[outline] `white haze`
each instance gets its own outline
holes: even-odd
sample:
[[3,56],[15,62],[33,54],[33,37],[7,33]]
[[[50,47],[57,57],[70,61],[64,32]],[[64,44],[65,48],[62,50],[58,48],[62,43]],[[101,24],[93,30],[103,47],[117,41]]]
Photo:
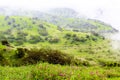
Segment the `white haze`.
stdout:
[[119,6],[120,0],[0,0],[0,6],[2,6],[15,7],[13,8],[19,7],[25,9],[30,9],[41,10],[45,10],[50,8],[61,7],[65,7],[72,8],[76,10],[81,14],[83,14],[91,18],[99,19],[110,24],[114,27],[120,30],[119,26],[120,26],[119,20],[120,22],[120,15],[119,17],[120,11],[120,4]]
[[[120,0],[0,0],[0,6],[5,6],[9,7],[18,8],[16,7],[23,9],[41,10],[44,11],[51,8],[55,8],[60,7],[58,8],[63,7],[61,8],[65,7],[74,9],[80,13],[80,14],[85,15],[90,18],[97,19],[98,19],[112,25],[115,28],[119,30],[120,30],[120,9],[119,11],[120,7]],[[119,35],[120,37],[120,34],[115,35],[111,38],[114,39],[120,40]]]

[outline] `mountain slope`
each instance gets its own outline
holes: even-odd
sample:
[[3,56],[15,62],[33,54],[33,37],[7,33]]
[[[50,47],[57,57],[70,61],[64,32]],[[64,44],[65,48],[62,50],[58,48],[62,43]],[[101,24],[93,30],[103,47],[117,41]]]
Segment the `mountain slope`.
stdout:
[[[50,23],[39,20],[39,19],[27,17],[13,16],[0,16],[0,40],[1,42],[6,41],[8,41],[10,44],[11,45],[16,48],[22,46],[20,47],[34,48],[32,47],[37,48],[45,47],[50,48],[57,49],[70,54],[75,55],[76,58],[82,57],[83,58],[91,58],[95,57],[95,61],[97,59],[98,61],[100,54],[102,57],[102,54],[107,55],[109,52],[110,47],[109,45],[109,41],[104,38],[105,37],[98,35],[100,34],[95,33],[85,32],[79,32],[67,30],[63,28],[56,26]],[[91,57],[91,54],[95,54],[93,55]],[[88,54],[87,55],[87,56],[84,55]],[[1,50],[3,50],[2,48]],[[108,56],[107,57],[108,59]]]
[[46,21],[54,24],[58,26],[63,27],[66,29],[71,29],[77,31],[87,32],[91,32],[94,31],[92,32],[105,33],[111,33],[118,32],[118,30],[114,29],[112,26],[105,23],[101,21],[87,18],[85,18],[81,16],[75,11],[71,9],[67,8],[58,8],[54,9],[47,13],[51,15],[48,15],[50,16],[44,17],[43,18],[39,16],[41,20],[45,20]]
[[[82,32],[77,31],[79,27],[72,30],[74,26],[70,28],[63,27],[61,28],[60,26],[49,23],[47,16],[40,16],[44,18],[43,19],[36,17],[14,16],[5,16],[1,15],[0,18],[0,41],[3,42],[9,41],[7,42],[10,43],[10,47],[9,45],[0,44],[0,68],[1,70],[0,79],[4,80],[5,79],[13,80],[14,79],[45,79],[51,79],[49,80],[58,79],[77,79],[75,80],[82,79],[97,79],[117,79],[120,77],[119,70],[118,70],[120,66],[120,61],[119,57],[120,57],[119,51],[112,51],[110,47],[109,40],[106,39],[102,36],[95,32],[96,30],[100,31],[105,30],[109,30],[114,29],[108,25],[107,24],[108,27],[104,26],[103,27],[104,23],[94,20],[89,20],[83,19],[83,22],[82,22],[80,21],[83,26],[86,30]],[[49,61],[57,62],[61,61],[66,63],[68,59],[67,58],[67,57],[61,56],[60,54],[70,54],[73,58],[72,63],[69,65],[64,66],[60,65],[52,65],[54,64]],[[91,31],[88,31],[88,28],[92,28],[82,24],[84,23],[85,25],[85,20],[88,23],[96,25],[97,28],[91,33]],[[47,59],[49,63],[44,63]],[[71,19],[75,20],[72,18],[64,18],[67,19]],[[66,62],[61,60],[64,59],[66,60]],[[68,55],[68,57],[70,60],[71,58]],[[51,54],[51,56],[47,54],[47,53]],[[8,73],[5,73],[7,69]],[[58,63],[53,63],[56,64],[60,64]],[[37,65],[32,65],[32,64],[36,64]],[[63,18],[60,19],[63,20]],[[79,18],[78,21],[80,20]],[[22,66],[20,67],[17,66]]]
[[85,18],[74,10],[69,8],[57,8],[49,10],[50,11],[43,12],[32,10],[31,11],[29,10],[15,9],[11,8],[1,7],[0,10],[1,14],[6,16],[7,15],[12,16],[10,15],[17,16],[24,16],[33,17],[34,19],[38,19],[46,22],[51,23],[60,27],[63,28],[70,30],[85,32],[90,32],[105,33],[114,33],[119,31],[117,30],[110,25],[98,20],[90,19],[89,18]]
[[67,41],[68,44],[72,43],[71,44],[89,43],[90,39],[91,40],[94,42],[98,40],[102,40],[104,38],[100,36],[95,34],[78,32],[70,31],[71,30],[66,30],[62,28],[46,22],[40,20],[35,18],[24,17],[14,16],[0,16],[0,22],[1,20],[0,26],[1,30],[0,28],[0,40],[7,40],[11,43],[15,44],[16,45],[31,44],[41,43],[42,44],[44,43],[49,44],[56,43],[60,45],[64,45]]

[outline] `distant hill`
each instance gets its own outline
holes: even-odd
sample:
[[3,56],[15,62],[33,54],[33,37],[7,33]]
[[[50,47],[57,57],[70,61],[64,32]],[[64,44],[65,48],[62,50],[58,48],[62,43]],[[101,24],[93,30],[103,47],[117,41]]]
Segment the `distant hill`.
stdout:
[[45,20],[46,21],[54,24],[60,27],[64,27],[66,29],[71,29],[75,31],[86,32],[91,32],[106,33],[111,33],[118,32],[118,30],[117,30],[110,25],[98,20],[91,19],[87,18],[85,18],[81,16],[75,11],[73,9],[65,8],[58,8],[51,10],[47,13],[50,14],[45,16],[46,17],[37,16],[40,17],[41,20]]
[[117,30],[110,25],[99,20],[92,19],[86,18],[78,14],[75,10],[67,8],[55,8],[57,9],[53,9],[49,11],[48,12],[35,14],[36,15],[32,17],[37,18],[39,19],[47,22],[52,23],[62,28],[64,28],[68,30],[78,31],[83,32],[90,32],[105,33],[114,33],[119,31]]
[[38,19],[46,22],[51,23],[58,26],[59,27],[64,28],[68,30],[78,31],[83,32],[90,32],[105,33],[114,33],[119,31],[117,30],[110,25],[103,22],[99,20],[89,19],[90,18],[85,18],[81,15],[78,14],[75,10],[68,8],[57,8],[49,10],[50,11],[43,12],[31,10],[32,11],[28,10],[19,9],[9,8],[3,7],[1,8],[0,9],[1,14],[0,12],[0,14],[4,15],[7,16],[5,15],[12,16],[26,16],[31,17],[35,19]]

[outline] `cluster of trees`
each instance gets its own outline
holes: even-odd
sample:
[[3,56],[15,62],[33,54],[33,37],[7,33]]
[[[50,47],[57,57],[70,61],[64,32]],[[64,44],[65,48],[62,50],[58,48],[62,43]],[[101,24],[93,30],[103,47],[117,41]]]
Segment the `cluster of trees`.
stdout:
[[66,33],[64,37],[65,39],[66,37],[66,39],[71,41],[71,43],[82,42],[83,43],[93,41],[97,41],[101,39],[103,40],[106,39],[102,36],[101,36],[97,33],[92,33],[91,35],[87,35],[83,37],[81,37],[76,34]]
[[33,44],[35,44],[39,42],[49,41],[47,42],[52,43],[57,43],[61,40],[57,37],[51,36],[49,36],[47,31],[46,29],[47,34],[45,35],[44,33],[44,36],[41,32],[39,35],[30,35],[27,33],[22,31],[18,31],[17,30],[16,35],[14,35],[9,31],[8,33],[7,31],[3,32],[1,30],[0,34],[1,32],[0,37],[0,41],[4,40],[8,40],[7,41],[16,45],[21,45],[25,43],[26,42]]
[[71,40],[72,43],[77,42],[83,42],[87,41],[87,38],[85,37],[80,37],[76,34],[73,34],[67,33],[65,36],[66,39],[68,40],[72,39]]

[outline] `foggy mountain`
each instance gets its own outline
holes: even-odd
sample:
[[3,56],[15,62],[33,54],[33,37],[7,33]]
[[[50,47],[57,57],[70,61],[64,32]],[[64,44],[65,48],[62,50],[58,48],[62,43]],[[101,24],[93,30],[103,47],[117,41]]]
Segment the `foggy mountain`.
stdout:
[[[0,9],[0,13],[1,15],[12,16],[26,16],[41,20],[51,23],[52,23],[62,28],[64,28],[69,30],[73,29],[72,30],[76,31],[89,32],[94,31],[92,32],[107,33],[114,33],[119,31],[117,30],[110,25],[103,22],[99,20],[93,19],[91,19],[79,14],[78,12],[72,9],[68,8],[56,8],[50,9],[46,11],[43,12],[38,10],[28,10],[17,8],[11,8],[5,7],[1,7]],[[102,10],[101,10],[99,15],[98,16],[102,15]]]

